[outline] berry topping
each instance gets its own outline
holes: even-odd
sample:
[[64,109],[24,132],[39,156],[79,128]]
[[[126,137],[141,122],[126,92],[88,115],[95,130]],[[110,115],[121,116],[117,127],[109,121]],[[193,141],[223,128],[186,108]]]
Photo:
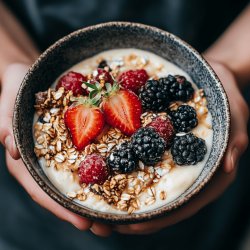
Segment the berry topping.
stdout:
[[89,93],[84,89],[82,87],[83,82],[87,81],[87,77],[81,74],[76,72],[71,71],[61,77],[58,82],[56,86],[56,89],[59,89],[60,87],[64,87],[64,89],[69,91],[71,90],[75,96],[80,95],[86,95]]
[[140,88],[139,93],[139,98],[140,98],[142,102],[142,106],[144,110],[157,111],[162,111],[166,110],[168,106],[170,101],[169,96],[167,90],[167,86],[160,83],[159,81],[155,80],[148,80],[145,85]]
[[80,165],[78,169],[78,174],[80,179],[80,183],[93,184],[97,183],[98,184],[103,184],[106,179],[107,179],[108,175],[108,169],[104,160],[103,157],[97,154],[90,154],[92,155],[87,155],[85,159],[80,163]]
[[113,79],[109,72],[103,69],[99,68],[95,71],[94,70],[93,77],[94,75],[94,80],[101,83],[110,83],[112,84],[114,80]]
[[130,144],[126,142],[119,146],[113,151],[111,153],[108,157],[107,160],[107,164],[112,171],[116,173],[127,173],[131,172],[137,168],[139,160],[135,157],[131,144]]
[[198,122],[196,112],[194,108],[188,105],[180,105],[176,111],[171,111],[170,114],[171,119],[173,123],[174,127],[177,132],[188,132],[198,125]]
[[166,144],[163,138],[162,139],[159,135],[153,128],[149,127],[143,127],[145,128],[140,128],[132,137],[132,145],[136,156],[144,163],[148,165],[154,164],[160,161],[165,150]]
[[65,124],[69,131],[71,135],[73,144],[78,150],[82,150],[86,146],[92,142],[102,131],[105,122],[103,113],[99,108],[87,102],[85,103],[81,103],[77,105],[74,104],[66,110],[64,117]]
[[147,73],[144,69],[140,69],[136,70],[129,70],[125,72],[122,73],[119,78],[118,81],[123,88],[128,89],[134,92],[134,93],[138,93],[140,87],[144,86],[149,77]]
[[175,133],[173,125],[169,118],[166,117],[165,119],[159,116],[159,117],[156,118],[149,124],[147,126],[154,128],[155,131],[164,139],[166,143],[166,147],[168,148],[171,146]]
[[165,87],[166,85],[166,87],[171,99],[171,101],[181,101],[185,102],[191,99],[194,93],[194,90],[191,83],[183,76],[175,75],[177,76],[168,75],[167,77],[161,78],[159,80]]
[[197,137],[191,133],[190,133],[183,136],[175,136],[173,144],[171,148],[171,152],[174,160],[176,164],[181,165],[194,165],[203,160],[207,150],[205,142],[203,139]]
[[109,67],[106,60],[102,60],[98,65],[98,68],[103,69],[106,67]]
[[142,111],[141,107],[141,103],[139,99],[132,91],[126,90],[120,90],[117,85],[113,85],[113,90],[108,93],[104,98],[102,103],[102,107],[105,117],[107,123],[111,126],[117,128],[126,135],[132,135],[141,125],[140,118]]

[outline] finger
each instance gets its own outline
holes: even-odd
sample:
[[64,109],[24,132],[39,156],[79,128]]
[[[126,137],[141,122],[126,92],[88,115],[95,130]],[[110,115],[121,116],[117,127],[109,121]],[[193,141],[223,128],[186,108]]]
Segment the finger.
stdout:
[[217,173],[213,178],[208,187],[204,189],[195,197],[188,203],[181,208],[177,210],[172,212],[166,217],[139,224],[125,225],[118,225],[113,228],[116,231],[123,234],[146,234],[155,232],[184,220],[188,218],[196,213],[203,207],[221,195],[232,181],[233,181],[235,177],[236,171],[229,174],[224,173],[220,168]]
[[20,158],[20,155],[16,147],[13,135],[12,128],[12,119],[16,95],[22,80],[26,73],[28,69],[28,65],[18,64],[13,64],[7,68],[2,78],[2,89],[0,103],[0,122],[1,120],[0,129],[0,139],[1,143],[5,146],[8,151],[13,158],[16,159]]
[[234,170],[238,164],[241,155],[243,154],[247,147],[248,143],[248,137],[247,133],[246,122],[242,119],[239,116],[237,120],[236,117],[232,117],[231,131],[230,139],[227,151],[226,152],[224,161],[223,166],[224,171],[227,173],[234,171]]
[[226,152],[224,161],[223,168],[226,173],[230,173],[235,169],[238,164],[238,161],[243,152],[245,151],[248,144],[247,121],[248,123],[249,115],[248,107],[242,96],[236,83],[236,80],[234,76],[227,68],[220,64],[212,61],[212,63],[210,62],[218,75],[224,87],[229,99],[231,115],[231,122],[230,137],[228,147]]
[[231,93],[234,93],[234,97],[229,96],[230,100],[231,116],[231,129],[230,138],[227,150],[224,161],[223,168],[226,173],[230,173],[235,169],[238,164],[238,160],[239,160],[241,155],[243,154],[247,147],[248,143],[247,123],[249,116],[248,108],[239,91],[232,83],[231,86],[226,87],[226,90]]
[[[20,157],[20,155],[16,147],[13,135],[12,126],[12,114],[9,113],[13,111],[9,107],[7,108],[6,109],[6,104],[3,103],[6,102],[6,98],[4,97],[2,97],[0,103],[0,122],[1,120],[0,127],[0,141],[8,151],[14,160],[15,159],[19,159]],[[4,93],[1,94],[4,95]]]
[[105,237],[110,236],[112,232],[112,229],[110,225],[106,225],[98,222],[94,222],[90,229],[94,234],[98,236]]
[[17,180],[23,187],[36,203],[37,203],[48,210],[62,220],[66,221],[72,224],[80,230],[87,230],[92,226],[92,222],[89,220],[73,213],[63,207],[56,202],[45,193],[37,184],[33,179],[26,168],[23,164],[21,160],[13,160],[7,152],[6,154],[6,159],[8,168],[10,172]]

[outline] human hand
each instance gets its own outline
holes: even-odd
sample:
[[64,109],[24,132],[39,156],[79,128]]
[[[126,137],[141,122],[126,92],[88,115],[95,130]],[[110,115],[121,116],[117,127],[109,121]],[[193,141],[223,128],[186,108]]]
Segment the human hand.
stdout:
[[108,226],[95,222],[89,220],[73,213],[61,206],[47,195],[38,185],[31,176],[20,158],[20,155],[15,145],[12,129],[12,118],[15,99],[22,80],[28,69],[28,65],[20,64],[11,64],[6,70],[2,78],[2,90],[0,98],[0,140],[6,149],[6,159],[8,170],[12,174],[28,193],[34,201],[51,212],[59,218],[72,224],[80,230],[84,230],[91,229],[96,235],[105,236],[110,234],[110,229]]
[[[222,169],[219,170],[212,180],[208,187],[205,189],[191,201],[188,205],[184,205],[181,209],[172,213],[167,217],[140,224],[115,226],[113,228],[120,233],[131,234],[145,234],[155,232],[189,217],[196,213],[203,207],[218,197],[230,184],[234,180],[236,171],[234,170],[238,158],[245,149],[247,145],[247,140],[246,125],[248,118],[248,112],[246,104],[240,94],[233,76],[229,70],[222,65],[221,65],[213,61],[212,65],[223,82],[231,83],[225,86],[230,101],[232,115],[232,131],[230,141]],[[110,234],[110,227],[99,223],[93,223],[92,227],[91,227],[95,234],[104,236]],[[26,178],[29,177],[34,182],[33,184],[37,185],[33,180],[28,173],[23,174]],[[47,195],[40,190],[43,193],[40,195],[45,195],[47,199],[51,199]],[[42,200],[37,202],[43,206],[44,206]],[[238,155],[235,154],[235,147],[236,145]],[[13,162],[8,162],[8,166],[13,165]],[[7,161],[14,161],[8,157],[7,157]],[[45,207],[51,211],[55,209]],[[15,152],[12,152],[12,156],[15,156]],[[27,172],[25,166],[23,170]],[[240,117],[236,114],[242,114]],[[53,201],[55,205],[60,206]],[[69,214],[69,211],[65,209]]]
[[241,155],[245,150],[248,144],[247,125],[249,115],[248,108],[240,92],[233,74],[227,67],[213,60],[209,60],[209,62],[221,80],[228,96],[231,112],[231,130],[229,143],[222,166],[217,172],[208,185],[195,197],[188,203],[178,210],[175,211],[170,215],[163,218],[157,219],[147,222],[138,224],[128,225],[114,226],[114,230],[126,234],[147,234],[155,232],[188,218],[197,213],[202,208],[219,197],[228,187],[234,181],[237,170],[236,168]]

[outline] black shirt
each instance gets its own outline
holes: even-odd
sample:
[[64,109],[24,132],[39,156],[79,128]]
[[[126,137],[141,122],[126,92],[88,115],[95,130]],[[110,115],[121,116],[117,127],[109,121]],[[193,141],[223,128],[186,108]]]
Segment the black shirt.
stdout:
[[66,0],[9,0],[4,2],[6,2],[30,33],[41,49],[45,49],[49,45],[61,37],[74,30],[101,22],[116,21],[129,21],[138,22],[155,26],[171,32],[179,36],[201,51],[206,49],[224,30],[245,6],[248,0],[156,0],[79,0],[74,0],[70,1]]

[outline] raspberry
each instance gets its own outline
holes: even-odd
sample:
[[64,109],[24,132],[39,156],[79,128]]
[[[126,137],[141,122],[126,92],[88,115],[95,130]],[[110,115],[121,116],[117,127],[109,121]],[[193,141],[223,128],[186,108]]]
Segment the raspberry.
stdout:
[[166,148],[168,148],[171,146],[175,133],[173,125],[169,118],[164,119],[160,116],[156,118],[149,124],[146,126],[153,127],[156,132],[165,140],[166,144]]
[[118,80],[123,88],[128,89],[132,91],[137,94],[140,87],[144,86],[149,77],[147,73],[144,69],[141,69],[137,70],[130,70],[122,73],[119,78]]
[[65,90],[72,90],[73,94],[73,95],[77,96],[78,95],[87,95],[88,93],[87,91],[82,88],[82,83],[85,81],[87,81],[87,77],[81,74],[76,72],[71,71],[66,74],[62,76],[59,80],[57,84],[56,89],[59,89],[60,87],[64,87]]
[[106,70],[99,68],[95,71],[94,72],[93,77],[94,75],[94,80],[98,82],[104,81],[106,83],[111,83],[111,84],[113,83],[113,79],[109,72],[106,71]]
[[97,154],[90,154],[92,155],[87,155],[85,159],[80,163],[80,165],[78,169],[78,174],[80,178],[80,183],[93,184],[97,183],[98,184],[103,184],[106,179],[107,179],[108,175],[108,169],[103,157]]

